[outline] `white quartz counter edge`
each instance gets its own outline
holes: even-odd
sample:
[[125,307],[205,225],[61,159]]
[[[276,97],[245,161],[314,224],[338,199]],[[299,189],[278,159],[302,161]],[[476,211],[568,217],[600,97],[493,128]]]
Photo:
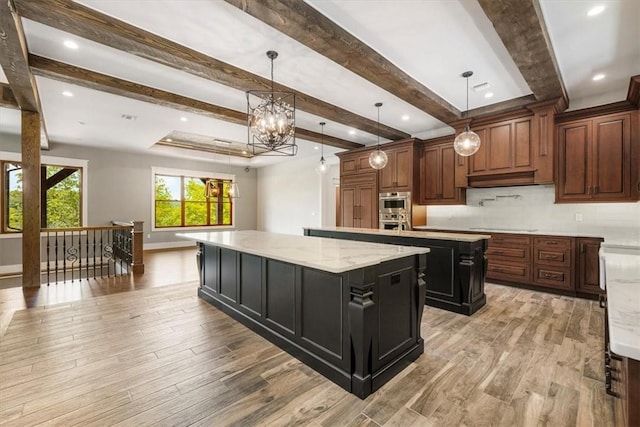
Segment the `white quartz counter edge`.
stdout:
[[507,229],[476,228],[455,227],[441,226],[414,226],[414,230],[430,231],[431,230],[442,230],[461,231],[475,233],[501,233],[516,234],[560,236],[569,237],[583,237],[600,238],[603,237],[592,233],[570,232],[546,230],[520,229],[515,230]]
[[610,346],[611,350],[618,355],[631,358],[640,361],[640,255],[608,253],[605,255],[606,271],[606,285]]
[[403,246],[335,239],[271,233],[250,230],[236,231],[204,232],[194,233],[178,233],[176,236],[263,257],[291,263],[334,273],[341,273],[365,267],[376,265],[383,262],[418,254],[429,253],[429,248]]
[[324,227],[320,228],[314,227],[304,227],[307,229],[311,230],[358,233],[365,234],[377,235],[424,238],[439,240],[457,241],[466,242],[474,242],[485,239],[488,239],[492,236],[485,234],[464,234],[440,232],[414,231],[404,231],[376,229],[344,227]]

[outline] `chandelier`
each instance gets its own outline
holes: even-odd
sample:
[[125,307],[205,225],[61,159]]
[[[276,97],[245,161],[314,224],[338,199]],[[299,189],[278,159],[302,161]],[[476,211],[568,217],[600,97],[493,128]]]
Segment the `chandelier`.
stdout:
[[[477,152],[481,143],[479,136],[471,130],[468,122],[464,131],[457,135],[454,141],[454,151],[461,156],[471,156]],[[473,71],[466,71],[461,75],[467,80],[466,87],[467,85],[466,94],[466,112],[468,115],[468,101],[469,87],[468,78],[473,75]]]
[[380,125],[380,108],[383,104],[379,102],[374,105],[378,109],[377,117],[378,115],[377,144],[376,150],[370,153],[368,161],[370,166],[374,169],[383,169],[387,165],[388,161],[388,156],[384,151],[380,149],[380,133],[379,129]]
[[267,56],[271,61],[271,91],[250,90],[246,92],[247,100],[248,126],[248,139],[247,148],[254,155],[278,155],[293,156],[297,154],[297,146],[295,142],[295,93],[278,91],[274,91],[273,62],[279,55],[274,51],[268,51]]

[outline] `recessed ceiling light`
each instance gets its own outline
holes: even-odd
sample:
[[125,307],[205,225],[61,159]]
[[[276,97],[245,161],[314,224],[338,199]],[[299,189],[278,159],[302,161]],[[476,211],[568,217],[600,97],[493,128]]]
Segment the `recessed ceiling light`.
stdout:
[[355,135],[356,133],[356,131],[352,129],[352,130],[349,131],[350,136],[351,135]]
[[601,73],[595,74],[592,78],[593,81],[597,81],[601,80],[605,78],[605,74]]
[[605,10],[605,6],[603,5],[599,5],[589,9],[589,11],[587,13],[588,16],[595,16],[601,13]]
[[317,150],[320,148],[318,146],[314,146],[314,149]]
[[484,97],[487,98],[491,98],[495,95],[494,94],[493,92],[489,92],[485,93]]
[[86,123],[83,121],[79,121],[77,122],[81,125],[85,125]]
[[69,91],[66,91],[66,90],[62,92],[62,95],[66,97],[73,97],[73,93]]
[[70,49],[74,49],[74,50],[79,48],[79,46],[75,41],[71,40],[65,40],[63,43],[64,46]]
[[243,154],[245,154],[246,156],[247,152],[248,151],[243,150],[242,153]]
[[406,115],[404,115],[400,118],[404,121],[408,121],[410,118],[410,116],[405,114]]
[[165,140],[168,142],[172,142],[173,141],[172,138],[166,138]]
[[189,120],[185,117],[180,117],[180,121],[185,122],[186,122]]

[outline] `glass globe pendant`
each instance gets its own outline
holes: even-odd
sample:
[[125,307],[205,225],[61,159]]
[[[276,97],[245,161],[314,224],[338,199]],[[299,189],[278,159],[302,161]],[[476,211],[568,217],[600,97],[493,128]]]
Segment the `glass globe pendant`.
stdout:
[[470,156],[474,154],[479,150],[481,141],[478,135],[469,128],[468,124],[464,131],[457,135],[454,141],[454,148],[455,152],[461,156]]
[[378,139],[377,146],[376,150],[370,153],[369,158],[369,164],[372,168],[377,170],[382,169],[387,165],[388,161],[388,156],[384,151],[380,149],[380,133],[379,129],[380,123],[380,108],[383,104],[379,102],[375,104],[378,110]]
[[[467,124],[465,130],[457,136],[454,141],[454,151],[459,155],[465,157],[475,154],[480,148],[481,141],[478,135],[470,129],[469,123]],[[466,80],[466,112],[468,115],[468,105],[469,85],[468,81],[469,77],[473,75],[473,71],[465,71],[462,75]]]
[[374,169],[383,169],[387,165],[388,161],[388,157],[386,153],[378,148],[369,155],[369,162],[370,166]]

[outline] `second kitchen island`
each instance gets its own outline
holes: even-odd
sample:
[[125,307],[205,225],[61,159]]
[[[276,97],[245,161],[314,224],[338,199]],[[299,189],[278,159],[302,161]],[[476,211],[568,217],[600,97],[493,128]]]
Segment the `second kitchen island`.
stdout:
[[197,241],[200,278],[199,296],[266,338],[345,389],[363,399],[375,391],[423,353],[424,343],[420,335],[420,322],[422,317],[425,285],[423,278],[429,249],[311,237],[287,235],[246,230],[205,233],[184,233],[177,236]]
[[487,265],[485,253],[490,235],[482,234],[467,234],[415,231],[404,231],[342,227],[330,227],[326,228],[304,228],[304,235],[410,246],[426,247],[430,249],[426,271],[426,289],[425,304],[454,312],[471,315],[485,305],[486,301],[484,287]]

